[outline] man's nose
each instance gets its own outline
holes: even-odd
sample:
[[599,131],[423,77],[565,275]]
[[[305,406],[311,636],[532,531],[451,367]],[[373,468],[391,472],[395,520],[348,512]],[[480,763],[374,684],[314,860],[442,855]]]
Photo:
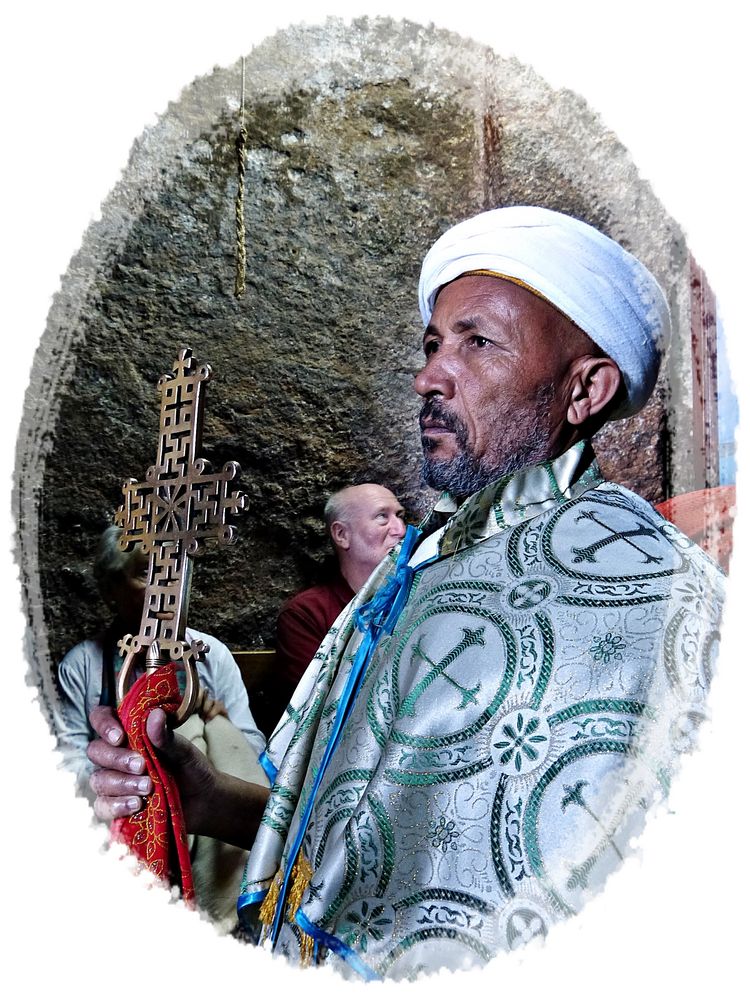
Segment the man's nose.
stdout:
[[455,388],[455,374],[450,354],[442,347],[441,350],[428,357],[424,366],[416,375],[414,381],[415,391],[421,396],[426,398],[436,394],[448,399],[453,397]]
[[391,528],[391,533],[395,535],[399,540],[406,534],[406,525],[402,518],[398,516],[394,516],[392,519]]

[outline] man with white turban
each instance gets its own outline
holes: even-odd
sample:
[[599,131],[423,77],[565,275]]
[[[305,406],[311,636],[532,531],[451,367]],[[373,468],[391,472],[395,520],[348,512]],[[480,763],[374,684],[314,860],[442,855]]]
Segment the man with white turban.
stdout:
[[[303,963],[325,961],[365,979],[412,976],[421,970],[466,968],[544,934],[553,922],[578,910],[622,859],[650,804],[663,795],[695,721],[701,717],[718,630],[723,577],[714,563],[636,495],[601,478],[588,439],[604,422],[637,412],[654,387],[669,332],[668,304],[652,275],[618,244],[576,219],[540,208],[516,207],[487,212],[454,227],[437,241],[425,258],[419,285],[426,361],[414,384],[424,401],[420,417],[427,483],[444,491],[432,514],[375,570],[321,646],[269,743],[265,766],[274,784],[264,810],[265,793],[209,771],[153,717],[149,724],[178,776],[188,823],[199,832],[253,844],[239,903],[241,917],[260,920],[262,942]],[[93,720],[103,738],[92,746],[99,814],[106,817],[140,807],[140,760],[123,746],[122,729],[108,716]]]

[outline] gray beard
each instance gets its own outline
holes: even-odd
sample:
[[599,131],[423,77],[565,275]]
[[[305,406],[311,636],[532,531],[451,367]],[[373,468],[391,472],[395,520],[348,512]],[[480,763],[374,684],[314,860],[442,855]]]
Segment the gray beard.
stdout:
[[450,418],[456,437],[459,452],[451,459],[439,461],[430,456],[430,439],[423,439],[424,456],[421,479],[424,484],[437,490],[446,491],[456,497],[466,497],[500,479],[524,468],[546,460],[550,457],[550,406],[554,393],[554,386],[544,386],[539,391],[534,409],[521,419],[518,413],[507,415],[506,427],[512,428],[515,440],[512,448],[498,462],[491,464],[471,453],[468,448],[466,428],[456,417]]

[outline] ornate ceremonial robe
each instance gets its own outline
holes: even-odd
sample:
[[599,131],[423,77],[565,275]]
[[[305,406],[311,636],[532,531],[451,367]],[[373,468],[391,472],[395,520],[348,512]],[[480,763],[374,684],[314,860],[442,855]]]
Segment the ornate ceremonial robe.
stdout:
[[581,443],[556,460],[503,479],[472,496],[411,554],[411,533],[374,574],[331,629],[269,744],[267,764],[275,785],[249,860],[238,909],[248,915],[262,899],[263,939],[287,956],[329,961],[366,978],[411,976],[420,971],[471,966],[544,933],[552,922],[578,911],[623,858],[650,805],[665,794],[679,754],[690,747],[702,716],[717,640],[724,576],[709,558],[635,494],[602,480],[588,445]]

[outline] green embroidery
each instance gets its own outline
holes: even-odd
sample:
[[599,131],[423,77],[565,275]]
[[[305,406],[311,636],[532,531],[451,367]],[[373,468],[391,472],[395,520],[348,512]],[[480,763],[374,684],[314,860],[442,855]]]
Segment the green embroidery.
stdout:
[[429,927],[408,935],[398,942],[394,948],[389,951],[385,959],[379,963],[376,970],[382,977],[393,963],[413,946],[430,939],[437,939],[456,940],[475,953],[485,962],[489,961],[493,953],[475,938],[460,932],[451,927]]
[[579,780],[573,786],[563,785],[564,795],[560,803],[561,812],[565,812],[568,807],[574,805],[582,809],[596,824],[603,832],[605,839],[605,843],[599,846],[583,864],[571,870],[571,876],[568,880],[567,885],[569,889],[580,888],[586,888],[588,884],[588,875],[596,862],[608,846],[614,850],[620,861],[625,860],[613,838],[611,831],[606,828],[600,819],[588,805],[583,794],[583,790],[590,782],[583,780]]
[[523,754],[530,761],[537,761],[543,750],[542,744],[548,743],[548,738],[544,735],[537,732],[541,721],[535,716],[525,718],[520,710],[516,716],[515,725],[508,723],[502,724],[502,733],[506,738],[493,744],[495,748],[501,750],[500,763],[506,766],[512,759],[516,772],[520,773],[523,766]]
[[455,820],[447,820],[445,816],[440,816],[437,821],[429,824],[429,835],[431,839],[432,846],[440,849],[445,854],[449,850],[458,851],[458,846],[457,842],[460,836],[460,832],[456,828]]
[[358,946],[363,953],[367,953],[368,937],[376,941],[384,940],[385,928],[390,927],[392,921],[386,914],[386,906],[379,904],[370,909],[367,900],[361,900],[359,910],[352,909],[343,916],[350,926],[341,932],[341,938],[348,945],[354,948]]
[[[703,636],[703,621],[688,609],[680,608],[674,616],[665,633],[664,642],[664,652],[665,668],[668,680],[675,693],[684,697],[697,687],[701,689],[710,682],[712,670],[711,663],[720,634],[714,629]],[[702,673],[705,683],[701,678]]]
[[317,692],[313,702],[309,710],[299,723],[290,741],[289,750],[299,744],[303,738],[319,720],[320,710],[328,693],[328,689]]
[[[514,633],[507,623],[492,611],[477,608],[472,610],[471,617],[482,618],[491,622],[496,626],[505,643],[505,668],[498,691],[490,704],[481,714],[474,723],[457,732],[440,737],[419,737],[394,729],[389,735],[390,741],[417,747],[433,748],[446,746],[467,740],[482,729],[505,699],[512,684],[516,666],[517,652]],[[398,665],[401,656],[414,631],[433,615],[464,611],[460,606],[448,605],[442,607],[427,609],[417,620],[409,626],[400,642],[395,655],[392,685],[394,701],[398,702]]]
[[356,835],[359,847],[359,882],[365,885],[370,883],[376,879],[380,866],[380,853],[377,833],[373,827],[372,816],[368,813],[359,812],[355,819]]
[[331,830],[343,821],[348,819],[353,815],[355,807],[351,806],[349,807],[344,807],[332,814],[328,820],[319,839],[314,864],[316,869],[320,866]]
[[[500,886],[504,894],[510,897],[515,894],[503,859],[501,832],[503,828],[503,803],[507,779],[507,775],[501,775],[493,802],[490,826],[490,842],[493,863]],[[516,843],[508,843],[513,857],[516,853]],[[518,853],[520,853],[520,838],[517,838]],[[515,863],[511,858],[511,864]]]
[[525,574],[525,569],[520,558],[519,551],[519,547],[526,528],[526,524],[521,524],[512,529],[508,537],[506,556],[511,573],[517,577],[521,577]]
[[470,907],[486,917],[493,913],[494,908],[481,898],[463,891],[450,889],[445,887],[433,888],[428,887],[412,894],[394,903],[394,907],[396,911],[408,909],[432,901]]
[[612,660],[622,661],[622,652],[626,647],[626,643],[622,639],[622,635],[608,632],[603,637],[594,635],[592,644],[589,648],[589,652],[592,654],[595,661],[603,661],[606,665]]
[[666,676],[672,689],[679,694],[684,694],[682,679],[680,671],[680,661],[675,654],[675,649],[681,629],[689,614],[686,608],[680,608],[669,623],[666,630],[664,640],[664,660]]
[[368,697],[366,713],[368,723],[377,743],[381,748],[385,746],[388,736],[386,729],[381,725],[376,712],[380,711],[383,721],[390,729],[393,719],[393,709],[391,701],[389,672],[383,670],[381,674],[377,677],[376,682],[371,689]]
[[540,613],[534,617],[542,637],[543,643],[543,658],[535,688],[531,700],[531,708],[537,708],[541,705],[551,674],[555,655],[554,632],[550,620],[547,616]]
[[340,786],[356,782],[361,783],[365,783],[369,782],[375,772],[371,769],[360,768],[362,769],[352,769],[342,772],[333,779],[325,788],[319,796],[318,802],[323,804]]
[[570,915],[574,912],[560,897],[550,883],[540,852],[537,827],[539,810],[544,792],[553,779],[570,764],[585,757],[603,753],[608,754],[615,753],[627,755],[633,752],[629,744],[613,740],[598,740],[585,745],[579,745],[563,753],[542,776],[532,791],[528,799],[523,820],[523,834],[527,856],[532,872],[547,895],[553,907],[562,915]]
[[531,625],[523,625],[519,631],[519,658],[518,671],[516,679],[516,687],[520,690],[526,683],[531,681],[538,661],[538,654],[535,631]]
[[464,652],[472,646],[484,646],[484,625],[476,629],[469,629],[462,627],[463,639],[455,645],[453,649],[437,663],[431,660],[421,647],[422,637],[418,639],[412,655],[416,655],[432,667],[427,675],[418,682],[404,700],[397,714],[397,718],[415,715],[416,703],[426,690],[440,676],[461,693],[460,711],[471,703],[477,704],[476,696],[481,688],[479,684],[471,689],[465,688],[446,673],[447,668]]
[[629,545],[642,555],[644,564],[658,564],[663,562],[663,557],[654,555],[636,544],[632,539],[643,537],[654,539],[660,537],[660,533],[652,526],[641,524],[636,521],[636,527],[622,531],[613,528],[597,517],[596,510],[586,510],[577,515],[575,519],[576,523],[585,520],[591,521],[609,534],[584,547],[572,546],[573,562],[578,563],[583,562],[596,563],[598,559],[598,553],[604,548],[616,542],[624,542]]
[[505,931],[509,948],[513,951],[524,946],[537,937],[546,937],[547,929],[539,914],[524,906],[520,906],[507,916]]
[[479,497],[470,501],[455,514],[448,523],[440,541],[440,553],[444,555],[451,555],[459,550],[475,543],[485,536],[489,511],[487,504],[479,493]]
[[502,506],[502,502],[499,502],[492,505],[492,510],[494,517],[496,526],[499,530],[505,527],[505,518]]
[[286,799],[293,805],[295,805],[298,799],[298,794],[293,790],[285,786],[279,785],[275,783],[271,790],[271,795]]
[[278,823],[272,818],[269,812],[265,812],[260,822],[262,826],[267,826],[269,830],[272,830],[281,837],[285,837],[289,831],[289,820],[291,820],[291,814],[286,820],[286,822]]
[[387,768],[384,773],[385,778],[395,784],[406,786],[427,786],[466,779],[492,766],[492,758],[488,757],[478,761],[472,765],[447,772],[425,773],[413,773]]
[[535,579],[531,577],[520,583],[509,592],[507,598],[508,604],[515,610],[527,611],[544,602],[550,595],[552,588],[548,581]]
[[339,910],[344,903],[351,888],[355,881],[358,870],[358,854],[351,831],[347,825],[344,829],[345,851],[345,870],[343,883],[335,898],[328,907],[319,923],[324,927],[330,925]]
[[552,714],[548,718],[548,722],[551,727],[566,722],[579,715],[603,712],[627,714],[637,716],[644,716],[652,720],[658,717],[653,708],[642,702],[622,699],[589,699],[572,704],[561,710]]
[[433,601],[439,594],[448,593],[451,600],[460,601],[463,596],[462,592],[468,591],[472,592],[501,594],[505,588],[487,581],[467,580],[461,579],[456,581],[451,580],[428,588],[418,597],[417,606],[429,601]]
[[513,878],[517,881],[521,881],[524,877],[528,877],[525,867],[521,839],[521,820],[523,803],[520,797],[514,803],[506,802],[505,806],[504,823],[505,838],[509,861],[513,872]]
[[706,635],[703,641],[700,658],[701,668],[707,687],[711,680],[713,671],[713,664],[716,654],[716,648],[720,640],[720,634],[717,630],[713,630]]
[[463,746],[431,749],[418,749],[401,751],[398,758],[398,765],[401,769],[418,770],[455,767],[469,763],[476,757],[476,750],[470,746],[464,745]]
[[614,607],[626,607],[652,604],[671,600],[669,594],[659,594],[658,595],[632,596],[621,599],[607,599],[605,594],[598,598],[587,598],[565,595],[558,598],[559,603],[570,606],[591,608]]
[[373,796],[368,795],[367,800],[373,813],[382,844],[383,862],[382,872],[375,891],[375,896],[382,897],[385,893],[392,875],[395,856],[395,839],[393,829],[386,810],[382,803]]
[[632,742],[639,730],[634,720],[620,719],[613,719],[601,716],[596,718],[588,717],[574,723],[578,730],[570,738],[572,743],[581,740],[604,738],[617,738]]
[[554,472],[554,469],[551,461],[548,461],[543,464],[554,498],[559,502],[565,501],[565,497],[561,490]]
[[[643,587],[648,581],[673,576],[684,571],[689,566],[682,552],[670,546],[670,551],[679,557],[679,565],[663,569],[655,569],[618,576],[600,576],[589,571],[586,575],[589,580],[600,581],[608,585],[630,583]],[[553,550],[552,543],[555,528],[559,521],[570,510],[571,504],[566,504],[553,512],[545,524],[542,539],[542,550],[545,559],[562,574],[574,579],[580,579],[580,573],[575,569],[566,565],[557,558]],[[626,514],[632,519],[637,519],[637,513],[620,498],[598,489],[595,495],[590,494],[585,502],[592,505],[585,515],[584,519],[595,520],[598,508],[609,508]],[[608,539],[603,539],[596,543],[593,553],[589,551],[593,546],[586,546],[570,549],[581,557],[577,561],[574,555],[574,562],[588,562],[587,554],[592,556],[591,565],[595,565],[595,553],[606,543],[617,540],[618,532],[603,525],[611,534]],[[669,595],[660,595],[649,599],[654,600],[668,599]],[[664,536],[658,532],[654,532],[654,537],[664,542]],[[659,555],[657,560],[663,563],[665,556]],[[625,539],[628,549],[631,549],[629,539]],[[580,603],[569,599],[567,603]]]

